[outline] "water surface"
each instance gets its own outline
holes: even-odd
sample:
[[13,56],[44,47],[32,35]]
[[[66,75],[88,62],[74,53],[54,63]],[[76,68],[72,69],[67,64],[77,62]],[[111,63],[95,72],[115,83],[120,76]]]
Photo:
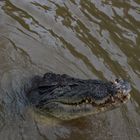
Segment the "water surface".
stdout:
[[[1,0],[0,3],[0,140],[79,140],[102,140],[139,140],[140,136],[140,4],[139,0],[56,0]],[[125,105],[117,109],[94,116],[90,116],[75,120],[66,122],[59,121],[52,118],[45,118],[34,113],[34,112],[25,95],[30,84],[31,78],[36,75],[40,75],[49,71],[68,74],[78,78],[95,78],[111,80],[117,77],[120,77],[128,80],[133,87],[131,100]]]

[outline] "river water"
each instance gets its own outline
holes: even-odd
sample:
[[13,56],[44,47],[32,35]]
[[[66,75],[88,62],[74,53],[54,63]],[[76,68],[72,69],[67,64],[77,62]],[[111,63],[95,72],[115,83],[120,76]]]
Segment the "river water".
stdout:
[[[0,140],[140,140],[140,0],[0,0]],[[111,80],[120,77],[128,80],[132,86],[131,100],[126,104],[117,109],[93,116],[89,116],[75,120],[69,121],[60,121],[50,117],[46,118],[35,113],[27,100],[25,95],[29,87],[33,76],[42,74],[49,71],[68,74],[78,78],[95,78]]]

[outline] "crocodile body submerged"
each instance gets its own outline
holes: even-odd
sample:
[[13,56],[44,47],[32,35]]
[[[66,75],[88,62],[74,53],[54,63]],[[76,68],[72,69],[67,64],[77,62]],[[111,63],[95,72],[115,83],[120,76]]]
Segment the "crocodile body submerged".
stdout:
[[44,114],[51,114],[51,115],[64,120],[68,120],[73,119],[91,114],[96,114],[103,111],[109,110],[115,108],[123,103],[125,103],[130,97],[131,86],[128,82],[120,79],[117,79],[113,82],[109,81],[95,80],[86,80],[74,78],[64,74],[63,75],[51,73],[46,73],[44,76],[39,78],[38,82],[36,82],[34,88],[29,92],[28,97],[30,101],[36,109],[37,109]]

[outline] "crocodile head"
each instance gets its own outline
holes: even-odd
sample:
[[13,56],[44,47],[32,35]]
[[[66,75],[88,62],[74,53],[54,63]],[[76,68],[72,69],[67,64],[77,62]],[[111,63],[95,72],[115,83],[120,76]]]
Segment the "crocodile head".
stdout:
[[120,79],[117,79],[113,82],[106,82],[99,80],[82,80],[72,78],[65,75],[65,78],[59,79],[59,85],[56,80],[55,82],[50,80],[53,84],[47,84],[46,80],[41,82],[44,84],[40,84],[37,89],[33,90],[30,95],[30,100],[39,111],[40,112],[44,114],[50,114],[54,116],[63,120],[68,120],[73,119],[92,114],[96,114],[105,111],[110,110],[119,106],[127,101],[130,97],[131,86],[128,82]]

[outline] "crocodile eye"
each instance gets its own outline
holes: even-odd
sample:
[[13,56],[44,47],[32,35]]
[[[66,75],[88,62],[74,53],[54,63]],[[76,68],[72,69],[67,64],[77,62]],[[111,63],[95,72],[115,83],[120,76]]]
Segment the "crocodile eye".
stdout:
[[120,80],[116,79],[111,83],[116,84],[120,83],[119,82],[119,81]]
[[124,82],[121,78],[117,78],[116,80],[115,78],[115,83],[118,84],[120,84]]
[[118,83],[122,81],[122,79],[121,78],[117,78],[116,80],[115,78],[115,82]]
[[120,79],[115,79],[115,83],[116,81],[118,84],[119,80]]

